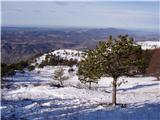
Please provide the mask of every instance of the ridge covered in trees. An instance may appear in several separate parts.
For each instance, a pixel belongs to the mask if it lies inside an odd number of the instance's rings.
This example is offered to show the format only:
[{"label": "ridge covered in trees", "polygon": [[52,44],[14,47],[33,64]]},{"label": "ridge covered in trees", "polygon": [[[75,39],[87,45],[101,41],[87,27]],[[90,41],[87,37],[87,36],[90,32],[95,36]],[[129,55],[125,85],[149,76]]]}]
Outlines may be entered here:
[{"label": "ridge covered in trees", "polygon": [[43,68],[43,67],[48,65],[49,66],[65,65],[70,66],[77,65],[78,63],[79,62],[75,59],[72,59],[72,58],[69,60],[61,58],[59,57],[61,56],[57,56],[52,54],[47,54],[45,58],[45,60],[43,60],[41,64],[37,67],[42,68]]}]

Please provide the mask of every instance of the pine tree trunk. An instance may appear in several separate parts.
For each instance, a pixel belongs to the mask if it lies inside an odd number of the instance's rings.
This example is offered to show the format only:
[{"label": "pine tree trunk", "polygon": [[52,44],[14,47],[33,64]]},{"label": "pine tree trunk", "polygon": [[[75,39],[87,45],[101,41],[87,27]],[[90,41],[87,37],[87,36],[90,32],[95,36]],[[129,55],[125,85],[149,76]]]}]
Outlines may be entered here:
[{"label": "pine tree trunk", "polygon": [[89,89],[91,89],[91,82],[89,82]]},{"label": "pine tree trunk", "polygon": [[157,75],[157,80],[160,81],[159,75]]},{"label": "pine tree trunk", "polygon": [[158,81],[160,81],[159,75],[160,76],[159,72],[157,72],[156,76]]},{"label": "pine tree trunk", "polygon": [[60,85],[63,86],[63,82],[61,76],[59,80],[60,81]]},{"label": "pine tree trunk", "polygon": [[112,96],[112,104],[115,105],[116,105],[116,86],[117,78],[114,78],[113,81],[113,89],[112,93],[113,91]]}]

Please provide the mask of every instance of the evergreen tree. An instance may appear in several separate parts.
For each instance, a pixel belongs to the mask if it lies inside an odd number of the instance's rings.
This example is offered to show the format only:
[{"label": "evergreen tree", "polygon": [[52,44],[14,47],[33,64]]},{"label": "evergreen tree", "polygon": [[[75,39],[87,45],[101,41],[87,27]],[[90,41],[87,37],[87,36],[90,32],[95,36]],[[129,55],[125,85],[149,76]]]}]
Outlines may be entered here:
[{"label": "evergreen tree", "polygon": [[8,71],[8,67],[7,64],[3,63],[1,65],[1,78],[7,75]]},{"label": "evergreen tree", "polygon": [[[99,59],[98,60],[102,65],[103,70],[103,74],[106,74],[113,77],[113,89],[112,102],[115,106],[116,102],[116,95],[117,79],[121,76],[128,76],[133,75],[138,73],[144,68],[145,64],[144,60],[142,56],[142,51],[141,46],[134,43],[133,38],[129,38],[128,35],[123,36],[119,35],[117,39],[113,39],[112,36],[110,36],[108,41],[106,42],[101,42],[97,48],[96,49],[99,55]],[[134,71],[136,72],[131,72]]]},{"label": "evergreen tree", "polygon": [[3,63],[1,65],[1,76],[2,78],[7,76],[11,76],[15,75],[15,64],[8,65]]},{"label": "evergreen tree", "polygon": [[98,80],[101,76],[102,75],[101,68],[99,65],[98,61],[96,60],[98,59],[95,51],[93,50],[88,50],[90,51],[86,51],[86,55],[85,53],[84,56],[79,65],[79,67],[78,71],[79,79],[82,83],[89,83],[89,87],[91,90],[91,83],[93,82],[97,82],[97,78]]},{"label": "evergreen tree", "polygon": [[[113,85],[112,102],[115,106],[116,104],[116,95],[117,79],[121,76],[128,76],[136,74],[138,74],[141,70],[145,64],[144,60],[142,57],[142,51],[140,46],[134,43],[133,39],[128,37],[128,35],[122,36],[121,35],[116,38],[118,39],[113,39],[112,36],[110,36],[108,41],[106,42],[100,42],[96,49],[91,51],[90,53],[91,57],[87,55],[83,62],[81,63],[80,64],[80,71],[84,71],[81,73],[84,75],[89,74],[86,76],[92,75],[97,77],[98,78],[103,75],[108,75],[112,77],[113,77]],[[90,72],[92,73],[89,73],[89,69],[91,69]]]},{"label": "evergreen tree", "polygon": [[31,71],[33,71],[35,68],[35,66],[31,65],[29,67],[28,65],[28,70]]}]

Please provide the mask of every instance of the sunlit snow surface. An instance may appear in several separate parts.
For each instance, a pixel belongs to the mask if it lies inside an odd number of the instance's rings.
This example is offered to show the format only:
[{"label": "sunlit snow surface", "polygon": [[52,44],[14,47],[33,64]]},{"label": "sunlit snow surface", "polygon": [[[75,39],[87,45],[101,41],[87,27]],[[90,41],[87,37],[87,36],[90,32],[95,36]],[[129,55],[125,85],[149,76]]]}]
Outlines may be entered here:
[{"label": "sunlit snow surface", "polygon": [[[48,53],[50,54],[58,56],[63,59],[70,60],[71,59],[79,61],[81,60],[83,53],[82,51],[67,49],[58,49],[60,50],[55,50],[55,51]],[[45,60],[47,54],[45,54],[41,56],[36,59],[36,63],[40,64],[43,60]]]},{"label": "sunlit snow surface", "polygon": [[[118,82],[125,81],[127,82],[117,88],[117,102],[128,105],[124,108],[122,108],[119,106],[115,107],[111,106],[107,106],[107,103],[111,103],[112,96],[112,87],[111,83],[113,78],[108,77],[104,77],[99,80],[98,84],[94,83],[92,85],[92,89],[90,90],[88,89],[88,85],[84,85],[78,80],[78,76],[76,75],[78,68],[75,66],[73,66],[74,72],[69,73],[68,71],[69,67],[65,66],[46,66],[43,68],[37,68],[33,71],[30,72],[26,70],[24,74],[17,72],[15,76],[6,78],[6,85],[3,84],[1,89],[2,95],[1,114],[2,120],[160,120],[160,82],[154,77],[145,77],[139,76],[130,78],[128,77],[123,77],[119,78]],[[76,59],[79,61],[81,60],[83,52],[75,50],[65,49],[67,50],[56,50],[51,53],[57,55],[64,59]],[[53,85],[59,82],[53,79],[54,71],[60,67],[62,67],[65,69],[64,74],[69,79],[64,81],[64,88],[58,88]],[[146,41],[142,43],[140,42],[137,44],[141,44],[143,49],[152,49],[160,47],[159,42]],[[40,64],[45,59],[46,53],[37,59],[36,63]]]},{"label": "sunlit snow surface", "polygon": [[26,71],[25,74],[17,73],[13,78],[8,78],[8,84],[6,88],[2,88],[2,103],[1,110],[2,114],[2,119],[6,120],[15,119],[26,119],[33,120],[33,119],[44,120],[100,120],[159,120],[160,116],[160,88],[159,81],[156,81],[156,78],[152,77],[136,77],[134,78],[122,77],[117,81],[128,81],[117,89],[117,102],[127,104],[126,108],[108,106],[103,103],[110,103],[111,99],[112,85],[111,87],[112,78],[109,77],[105,78],[101,78],[98,84],[93,84],[92,90],[89,90],[86,85],[80,83],[76,74],[77,69],[75,65],[74,67],[75,71],[72,73],[68,73],[69,67],[63,66],[65,70],[65,75],[70,78],[64,82],[65,87],[61,88],[57,88],[52,86],[53,82],[54,84],[58,81],[53,80],[53,74],[56,69],[62,66],[53,67],[47,66],[42,69],[37,68],[31,72]]},{"label": "sunlit snow surface", "polygon": [[138,42],[138,44],[142,46],[142,49],[146,50],[147,49],[151,49],[160,48],[160,41],[145,41],[141,42]]}]

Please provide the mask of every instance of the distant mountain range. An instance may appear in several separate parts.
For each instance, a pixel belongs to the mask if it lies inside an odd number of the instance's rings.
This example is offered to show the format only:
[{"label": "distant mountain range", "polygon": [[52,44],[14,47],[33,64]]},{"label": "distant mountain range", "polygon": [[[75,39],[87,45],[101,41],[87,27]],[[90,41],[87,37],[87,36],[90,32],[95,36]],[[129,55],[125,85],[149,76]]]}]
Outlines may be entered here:
[{"label": "distant mountain range", "polygon": [[90,48],[94,48],[100,40],[101,41],[107,40],[108,36],[111,35],[115,37],[119,35],[122,35],[127,34],[134,38],[136,42],[137,41],[158,41],[160,37],[158,33],[143,31],[133,30],[119,29],[113,28],[101,29],[97,29],[67,28],[63,29],[49,28],[45,28],[19,27],[2,27],[1,30],[1,48],[2,62],[9,63],[17,62],[18,61],[22,60],[26,60],[36,55],[41,53],[41,54],[58,49],[69,49],[84,50]]}]

